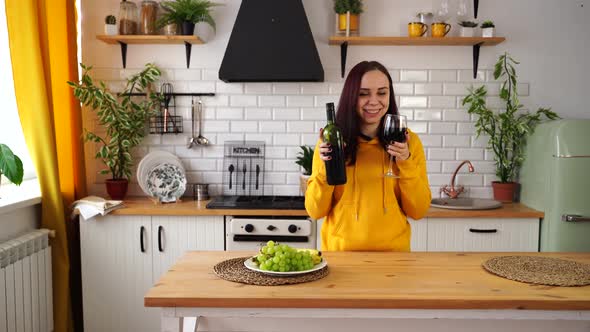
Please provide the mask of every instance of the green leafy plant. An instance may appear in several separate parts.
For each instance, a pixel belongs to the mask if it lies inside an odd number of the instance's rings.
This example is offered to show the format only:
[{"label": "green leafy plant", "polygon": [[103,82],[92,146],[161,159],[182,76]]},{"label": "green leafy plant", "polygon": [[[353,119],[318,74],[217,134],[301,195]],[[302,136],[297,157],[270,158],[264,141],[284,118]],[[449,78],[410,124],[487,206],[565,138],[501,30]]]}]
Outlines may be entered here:
[{"label": "green leafy plant", "polygon": [[175,1],[164,1],[159,4],[165,12],[157,22],[159,28],[172,23],[180,24],[184,22],[198,23],[199,22],[205,22],[215,29],[216,27],[215,22],[211,14],[211,8],[215,6],[219,6],[220,4],[205,0],[179,0]]},{"label": "green leafy plant", "polygon": [[109,15],[105,17],[105,24],[109,24],[114,25],[116,24],[116,20],[115,16],[111,15]]},{"label": "green leafy plant", "polygon": [[23,168],[23,164],[20,158],[14,154],[10,148],[6,145],[0,143],[0,176],[4,175],[8,180],[17,185],[19,185],[22,183],[24,172]]},{"label": "green leafy plant", "polygon": [[485,20],[487,21],[484,21],[481,25],[482,30],[484,28],[494,28],[495,26],[493,22],[494,21],[489,20]]},{"label": "green leafy plant", "polygon": [[85,106],[91,107],[97,113],[99,124],[106,129],[106,136],[102,137],[85,129],[84,140],[100,144],[102,144],[95,157],[103,162],[108,168],[100,171],[102,175],[111,173],[113,179],[129,179],[131,175],[131,169],[133,161],[130,151],[141,142],[145,134],[145,124],[150,115],[154,115],[157,107],[162,99],[160,95],[152,92],[149,93],[147,98],[143,98],[138,102],[134,99],[139,97],[132,97],[130,93],[144,93],[152,83],[159,79],[161,72],[154,64],[147,64],[143,70],[129,78],[123,91],[117,95],[108,90],[105,83],[100,81],[97,85],[92,79],[89,73],[92,67],[81,64],[83,74],[80,82],[67,82],[73,89],[75,97]]},{"label": "green leafy plant", "polygon": [[363,11],[363,5],[362,0],[335,0],[334,5],[334,11],[338,14],[346,14],[349,10],[351,14],[361,14]]},{"label": "green leafy plant", "polygon": [[478,23],[477,23],[473,21],[462,21],[458,23],[460,26],[470,28],[474,28],[478,26]]},{"label": "green leafy plant", "polygon": [[523,105],[520,104],[517,88],[517,77],[514,65],[519,63],[506,53],[501,55],[495,65],[494,76],[496,80],[503,78],[500,91],[500,97],[506,104],[505,110],[494,112],[486,106],[486,100],[487,91],[484,85],[478,88],[471,87],[468,94],[463,100],[463,105],[469,105],[468,114],[478,115],[475,125],[477,138],[482,134],[489,135],[488,148],[493,151],[496,168],[496,175],[501,182],[514,182],[524,159],[524,148],[527,136],[533,132],[535,127],[543,118],[551,120],[561,118],[548,108],[539,108],[535,113],[531,113],[522,111]]},{"label": "green leafy plant", "polygon": [[314,150],[312,147],[306,146],[300,146],[300,147],[302,151],[299,152],[297,156],[296,164],[297,164],[303,168],[304,170],[303,174],[306,175],[311,175],[312,171],[312,164],[313,160]]}]

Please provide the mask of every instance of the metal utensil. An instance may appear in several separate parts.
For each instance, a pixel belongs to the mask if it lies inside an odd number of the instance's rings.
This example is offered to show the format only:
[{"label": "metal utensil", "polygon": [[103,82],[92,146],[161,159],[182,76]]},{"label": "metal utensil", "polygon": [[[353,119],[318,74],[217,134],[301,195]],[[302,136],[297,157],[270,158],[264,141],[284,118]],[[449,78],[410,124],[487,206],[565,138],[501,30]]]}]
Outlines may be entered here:
[{"label": "metal utensil", "polygon": [[228,167],[229,175],[229,189],[232,189],[232,174],[235,170],[235,168],[233,164],[230,164],[229,169]]},{"label": "metal utensil", "polygon": [[196,141],[198,140],[195,138],[194,111],[195,106],[194,103],[194,99],[195,98],[191,99],[191,125],[192,127],[191,136],[187,145],[187,148],[190,149],[195,145],[200,144]]},{"label": "metal utensil", "polygon": [[256,168],[256,176],[255,189],[258,190],[259,186],[259,177],[260,171],[260,167],[257,163]]},{"label": "metal utensil", "polygon": [[197,108],[199,120],[199,130],[197,139],[196,139],[198,144],[201,145],[208,145],[210,141],[201,134],[202,126],[202,102],[200,99],[198,102],[198,108]]},{"label": "metal utensil", "polygon": [[170,115],[170,113],[168,109],[169,107],[170,102],[172,98],[173,88],[171,83],[164,83],[161,87],[161,92],[164,96],[164,111],[163,128],[163,132],[168,132],[168,120],[172,121],[173,131],[177,130],[176,129],[176,126],[174,120]]},{"label": "metal utensil", "polygon": [[242,189],[245,190],[245,185],[246,179],[247,167],[245,162],[243,165],[243,170],[242,168],[243,174],[243,178]]}]

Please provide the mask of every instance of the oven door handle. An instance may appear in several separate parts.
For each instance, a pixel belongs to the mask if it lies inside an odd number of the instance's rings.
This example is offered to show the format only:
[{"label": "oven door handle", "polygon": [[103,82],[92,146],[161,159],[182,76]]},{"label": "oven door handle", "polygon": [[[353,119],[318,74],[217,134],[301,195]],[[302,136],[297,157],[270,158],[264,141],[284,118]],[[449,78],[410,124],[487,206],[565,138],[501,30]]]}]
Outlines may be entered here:
[{"label": "oven door handle", "polygon": [[233,236],[233,242],[266,242],[271,240],[280,242],[285,243],[291,242],[292,243],[302,243],[310,241],[308,236],[288,236],[266,235],[245,235],[237,234]]}]

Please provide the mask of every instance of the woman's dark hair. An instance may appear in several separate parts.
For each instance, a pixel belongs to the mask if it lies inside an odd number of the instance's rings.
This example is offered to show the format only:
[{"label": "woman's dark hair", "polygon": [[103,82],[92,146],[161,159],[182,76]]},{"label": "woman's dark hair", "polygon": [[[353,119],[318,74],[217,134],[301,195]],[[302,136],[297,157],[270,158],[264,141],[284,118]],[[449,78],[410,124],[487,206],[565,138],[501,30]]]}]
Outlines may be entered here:
[{"label": "woman's dark hair", "polygon": [[[345,155],[349,165],[355,165],[358,145],[357,138],[360,133],[360,120],[357,111],[357,106],[360,89],[361,81],[364,74],[373,70],[377,70],[385,74],[389,82],[389,107],[387,111],[388,114],[398,114],[398,109],[395,100],[391,77],[388,71],[381,63],[374,61],[363,61],[354,66],[349,73],[345,81],[341,96],[338,105],[336,116],[336,123],[341,130],[346,144],[345,151]],[[381,143],[385,145],[386,143],[382,132],[383,120],[382,118],[378,131],[378,136]]]}]

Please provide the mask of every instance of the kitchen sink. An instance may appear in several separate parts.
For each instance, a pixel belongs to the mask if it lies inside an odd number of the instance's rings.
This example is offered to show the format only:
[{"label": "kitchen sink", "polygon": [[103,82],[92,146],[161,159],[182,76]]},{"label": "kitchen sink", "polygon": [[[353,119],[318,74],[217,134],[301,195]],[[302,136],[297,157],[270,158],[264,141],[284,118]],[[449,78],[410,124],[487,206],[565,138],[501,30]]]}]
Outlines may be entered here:
[{"label": "kitchen sink", "polygon": [[431,202],[432,207],[447,209],[468,210],[478,210],[495,209],[501,207],[502,203],[498,201],[489,199],[471,198],[434,198]]}]

